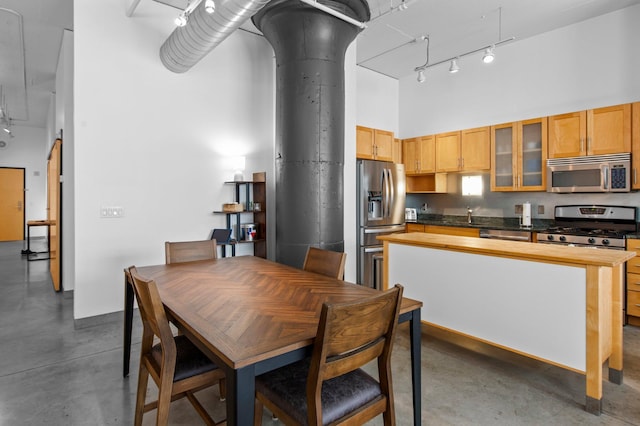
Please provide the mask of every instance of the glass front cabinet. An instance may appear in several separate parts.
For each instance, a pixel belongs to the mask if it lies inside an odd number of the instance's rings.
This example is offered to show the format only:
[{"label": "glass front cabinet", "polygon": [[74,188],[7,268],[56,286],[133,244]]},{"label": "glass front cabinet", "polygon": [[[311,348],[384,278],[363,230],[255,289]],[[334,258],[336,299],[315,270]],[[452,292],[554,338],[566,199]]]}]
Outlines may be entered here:
[{"label": "glass front cabinet", "polygon": [[547,117],[497,125],[491,127],[491,153],[493,161],[491,176],[491,191],[546,191],[546,185],[547,131]]}]

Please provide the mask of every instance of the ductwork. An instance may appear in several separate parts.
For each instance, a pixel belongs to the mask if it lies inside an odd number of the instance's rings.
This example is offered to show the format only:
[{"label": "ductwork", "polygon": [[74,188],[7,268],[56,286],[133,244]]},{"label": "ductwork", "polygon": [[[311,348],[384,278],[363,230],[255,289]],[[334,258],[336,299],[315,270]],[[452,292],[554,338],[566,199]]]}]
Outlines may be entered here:
[{"label": "ductwork", "polygon": [[186,72],[231,34],[235,30],[239,28],[243,23],[266,5],[271,0],[217,0],[215,13],[209,14],[205,10],[203,1],[190,15],[187,24],[183,27],[177,27],[163,44],[160,49],[160,59],[167,69],[177,73]]}]

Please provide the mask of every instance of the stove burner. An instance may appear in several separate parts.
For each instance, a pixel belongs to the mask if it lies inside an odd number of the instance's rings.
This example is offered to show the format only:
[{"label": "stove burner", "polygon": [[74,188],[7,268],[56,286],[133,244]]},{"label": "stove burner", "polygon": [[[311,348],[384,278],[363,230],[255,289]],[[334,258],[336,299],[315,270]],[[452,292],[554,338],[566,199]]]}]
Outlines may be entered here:
[{"label": "stove burner", "polygon": [[562,234],[566,235],[587,236],[596,236],[606,238],[624,238],[625,235],[632,231],[625,231],[610,229],[598,229],[584,228],[562,227],[552,227],[542,232],[549,234]]}]

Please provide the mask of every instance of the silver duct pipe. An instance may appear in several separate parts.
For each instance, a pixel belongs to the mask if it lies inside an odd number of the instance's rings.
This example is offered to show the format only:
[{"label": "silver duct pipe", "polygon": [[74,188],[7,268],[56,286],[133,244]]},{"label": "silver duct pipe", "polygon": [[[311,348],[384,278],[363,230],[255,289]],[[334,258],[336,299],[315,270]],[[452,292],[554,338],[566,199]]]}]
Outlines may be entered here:
[{"label": "silver duct pipe", "polygon": [[186,72],[198,62],[247,20],[266,5],[271,0],[216,0],[215,13],[209,14],[205,10],[203,1],[190,15],[187,24],[183,27],[177,27],[163,44],[160,49],[160,58],[165,67],[171,71],[178,73]]}]

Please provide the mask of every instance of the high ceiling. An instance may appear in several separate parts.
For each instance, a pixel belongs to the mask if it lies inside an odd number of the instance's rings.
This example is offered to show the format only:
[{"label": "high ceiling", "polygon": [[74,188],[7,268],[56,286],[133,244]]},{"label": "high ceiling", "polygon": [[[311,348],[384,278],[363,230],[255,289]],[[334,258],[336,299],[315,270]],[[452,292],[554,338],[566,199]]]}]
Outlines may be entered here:
[{"label": "high ceiling", "polygon": [[[428,35],[430,41],[429,60],[431,64],[465,53],[510,37],[516,37],[515,43],[522,39],[578,22],[638,3],[640,0],[404,0],[406,8],[400,7],[403,0],[370,0],[371,20],[358,37],[357,62],[361,66],[398,79],[413,73],[415,68],[426,63],[426,44],[421,38]],[[14,125],[42,127],[46,126],[46,116],[52,93],[55,89],[55,74],[62,36],[64,29],[73,29],[73,0],[0,0],[0,80],[4,101],[0,97],[0,107],[7,107]],[[139,0],[146,2],[152,1],[162,7],[185,8],[188,0]],[[134,0],[121,1],[124,12]],[[258,32],[248,21],[242,29]]]}]

